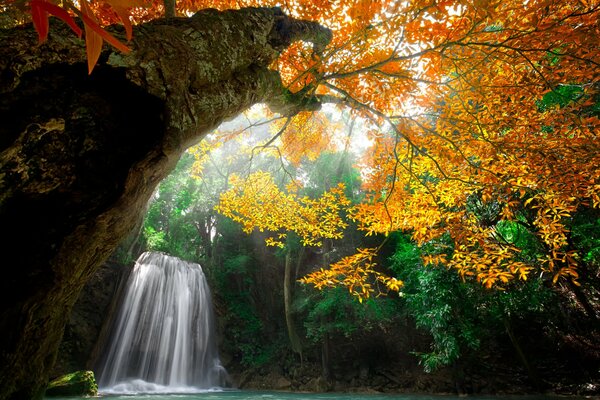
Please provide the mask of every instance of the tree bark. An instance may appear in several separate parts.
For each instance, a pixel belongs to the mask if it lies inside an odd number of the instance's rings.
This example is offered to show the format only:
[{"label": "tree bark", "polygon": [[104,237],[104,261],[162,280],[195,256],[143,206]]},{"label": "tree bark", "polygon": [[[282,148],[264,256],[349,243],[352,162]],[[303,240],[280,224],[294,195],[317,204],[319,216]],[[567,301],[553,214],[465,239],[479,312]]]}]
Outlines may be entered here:
[{"label": "tree bark", "polygon": [[[156,185],[174,166],[183,151],[220,123],[256,103],[268,103],[274,111],[289,115],[302,110],[319,108],[317,100],[289,93],[283,86],[277,73],[266,68],[293,40],[313,40],[316,49],[322,49],[331,37],[330,32],[316,24],[289,19],[278,9],[256,9],[223,12],[205,10],[191,17],[159,20],[136,27],[130,53],[122,54],[106,46],[92,74],[88,77],[83,41],[77,38],[59,21],[51,20],[50,38],[45,44],[37,45],[37,35],[30,26],[0,31],[0,213],[0,224],[5,234],[0,246],[5,259],[0,289],[0,331],[4,334],[0,346],[0,399],[37,399],[42,397],[71,308],[85,282],[134,226]],[[113,34],[122,39],[125,33],[114,27]]]},{"label": "tree bark", "polygon": [[164,0],[163,2],[165,11],[164,16],[167,18],[172,18],[176,16],[176,0]]},{"label": "tree bark", "polygon": [[508,317],[504,317],[503,321],[505,329],[516,352],[528,375],[531,382],[539,392],[541,388],[541,383],[536,370],[529,362],[512,328],[512,326]]},{"label": "tree bark", "polygon": [[302,352],[303,350],[302,341],[296,329],[294,321],[292,308],[293,290],[293,286],[295,283],[295,277],[292,277],[292,256],[291,251],[288,247],[285,258],[284,279],[284,307],[287,331],[292,350],[296,353],[299,354],[302,362],[303,356]]},{"label": "tree bark", "polygon": [[577,285],[570,280],[567,280],[567,285],[571,292],[574,294],[575,298],[585,312],[585,313],[594,326],[598,324],[598,318],[594,307],[581,287]]}]

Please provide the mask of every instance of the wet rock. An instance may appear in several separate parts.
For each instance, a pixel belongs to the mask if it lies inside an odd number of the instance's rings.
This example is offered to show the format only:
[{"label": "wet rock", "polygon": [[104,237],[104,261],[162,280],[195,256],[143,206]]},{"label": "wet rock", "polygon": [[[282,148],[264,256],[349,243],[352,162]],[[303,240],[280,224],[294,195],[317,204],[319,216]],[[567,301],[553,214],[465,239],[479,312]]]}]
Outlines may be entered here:
[{"label": "wet rock", "polygon": [[273,383],[273,388],[276,390],[287,390],[291,389],[292,382],[286,378],[282,376],[279,376]]},{"label": "wet rock", "polygon": [[95,396],[98,394],[98,390],[93,371],[78,371],[60,377],[50,382],[45,393],[46,396]]}]

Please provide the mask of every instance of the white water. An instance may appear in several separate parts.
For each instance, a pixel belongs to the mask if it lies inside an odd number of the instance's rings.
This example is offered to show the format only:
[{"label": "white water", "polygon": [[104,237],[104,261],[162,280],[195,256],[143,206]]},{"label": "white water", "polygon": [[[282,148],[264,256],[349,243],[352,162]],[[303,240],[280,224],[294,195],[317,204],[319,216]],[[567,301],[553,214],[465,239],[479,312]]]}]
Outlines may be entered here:
[{"label": "white water", "polygon": [[219,360],[214,331],[213,312],[209,289],[200,265],[188,262],[162,253],[146,252],[139,257],[128,281],[123,303],[120,308],[106,350],[106,356],[98,372],[99,391],[105,393],[185,393],[210,391],[225,385],[227,375]]}]

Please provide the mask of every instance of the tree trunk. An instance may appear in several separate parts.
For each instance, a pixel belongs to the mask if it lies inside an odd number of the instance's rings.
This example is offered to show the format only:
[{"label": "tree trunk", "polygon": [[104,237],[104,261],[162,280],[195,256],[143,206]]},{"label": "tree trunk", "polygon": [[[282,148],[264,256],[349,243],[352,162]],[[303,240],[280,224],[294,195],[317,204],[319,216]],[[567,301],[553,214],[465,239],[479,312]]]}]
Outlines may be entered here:
[{"label": "tree trunk", "polygon": [[[276,56],[295,39],[313,41],[317,49],[323,48],[332,34],[315,24],[289,19],[277,9],[257,9],[222,12],[207,10],[190,17],[159,20],[136,27],[130,53],[123,55],[106,46],[92,75],[88,77],[83,41],[74,36],[62,23],[52,19],[50,39],[42,45],[37,45],[37,35],[30,26],[0,31],[0,209],[0,223],[6,236],[0,244],[5,260],[0,289],[0,331],[4,334],[0,346],[0,399],[37,399],[42,397],[70,310],[85,282],[134,226],[158,182],[172,169],[183,151],[220,123],[258,102],[267,102],[274,111],[289,115],[304,109],[316,109],[319,105],[315,99],[291,94],[284,89],[277,73],[266,69]],[[122,29],[114,28],[114,35],[123,39]]]},{"label": "tree trunk", "polygon": [[594,326],[597,326],[598,320],[595,309],[594,307],[581,287],[575,284],[571,280],[567,280],[567,284],[570,290],[574,295],[576,300],[583,309],[585,313]]},{"label": "tree trunk", "polygon": [[[322,363],[322,377],[326,383],[331,382],[332,378],[331,357],[332,345],[329,334],[329,331],[326,331],[323,336],[321,350],[322,355],[321,359]],[[331,261],[330,253],[332,250],[332,242],[324,238],[322,246],[322,258],[321,262],[322,268],[328,268]],[[330,326],[331,320],[331,315],[323,316],[322,324],[325,326]]]},{"label": "tree trunk", "polygon": [[518,356],[528,375],[531,382],[538,391],[541,389],[541,383],[536,370],[529,362],[516,336],[515,335],[508,317],[504,317],[503,321],[505,329],[516,352]]},{"label": "tree trunk", "polygon": [[165,0],[163,1],[164,7],[164,16],[167,18],[172,18],[176,16],[176,0]]},{"label": "tree trunk", "polygon": [[331,380],[332,376],[331,369],[331,343],[329,333],[325,333],[322,340],[321,352],[322,376],[323,380],[328,384]]},{"label": "tree trunk", "polygon": [[293,287],[295,280],[292,276],[292,258],[291,251],[289,248],[286,253],[285,260],[284,285],[284,306],[287,330],[292,350],[299,355],[302,361],[302,343],[295,326],[293,317],[292,308]]}]

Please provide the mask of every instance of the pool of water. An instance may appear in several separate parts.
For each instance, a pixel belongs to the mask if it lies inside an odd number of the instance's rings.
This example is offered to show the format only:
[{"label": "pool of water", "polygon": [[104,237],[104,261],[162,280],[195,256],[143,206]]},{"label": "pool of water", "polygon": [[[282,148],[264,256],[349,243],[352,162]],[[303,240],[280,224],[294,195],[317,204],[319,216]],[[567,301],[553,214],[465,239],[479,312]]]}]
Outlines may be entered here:
[{"label": "pool of water", "polygon": [[[446,395],[395,394],[369,394],[347,393],[306,393],[284,392],[263,392],[232,390],[211,390],[203,392],[189,393],[159,394],[120,394],[100,393],[100,397],[106,400],[452,400],[465,399],[465,397]],[[468,400],[556,400],[563,399],[565,397],[537,395],[527,396],[468,396]],[[72,400],[87,399],[77,397],[61,398],[51,397],[46,400]],[[575,396],[568,399],[577,399]]]}]

